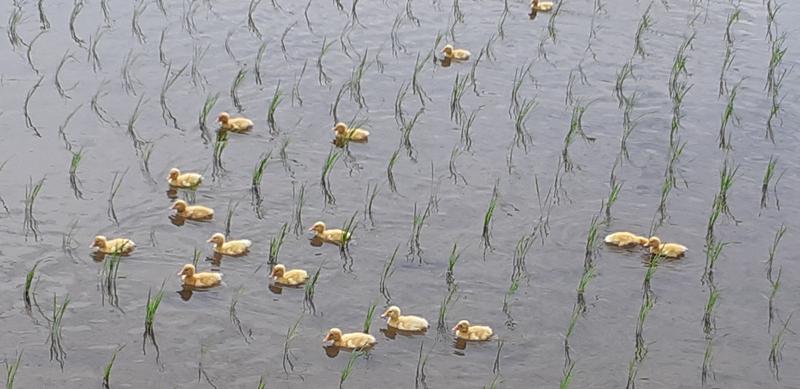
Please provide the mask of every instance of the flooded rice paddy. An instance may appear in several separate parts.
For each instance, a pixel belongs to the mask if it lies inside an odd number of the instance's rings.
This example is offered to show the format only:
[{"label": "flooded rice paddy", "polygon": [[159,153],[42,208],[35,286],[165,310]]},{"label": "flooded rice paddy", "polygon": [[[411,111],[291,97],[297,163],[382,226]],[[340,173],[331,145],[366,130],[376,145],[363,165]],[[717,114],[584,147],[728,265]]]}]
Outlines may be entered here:
[{"label": "flooded rice paddy", "polygon": [[[562,0],[549,12],[531,15],[527,1],[428,0],[188,1],[16,0],[1,7],[7,39],[0,41],[0,153],[1,352],[14,387],[216,388],[529,387],[620,388],[791,388],[800,386],[800,351],[793,314],[800,306],[798,174],[798,40],[796,24],[800,9],[795,1],[649,1]],[[690,251],[679,260],[650,257],[645,248],[620,249],[603,244],[604,235],[625,230],[687,245]],[[374,334],[378,343],[366,353],[323,348],[320,342],[331,327]],[[427,319],[432,327],[424,334],[396,333],[378,317],[390,304]],[[200,271],[222,272],[223,285],[207,290],[184,289],[176,272],[193,261]],[[137,246],[129,256],[93,255],[88,246],[96,235],[131,238]],[[278,263],[308,271],[314,281],[303,287],[278,287],[269,282],[270,269]],[[247,256],[218,257],[206,241],[215,233],[254,242]],[[457,342],[451,329],[461,319],[493,327],[495,336],[488,342]],[[174,217],[169,209],[175,198],[215,208],[213,221],[197,222]],[[351,231],[353,238],[343,247],[314,240],[307,230],[316,220]],[[217,133],[216,117],[223,110],[256,122],[249,134]],[[333,144],[333,126],[341,121],[370,131],[367,143]],[[172,167],[205,176],[197,190],[170,190],[165,178]],[[467,61],[445,61],[441,50],[447,43],[473,53]]]}]

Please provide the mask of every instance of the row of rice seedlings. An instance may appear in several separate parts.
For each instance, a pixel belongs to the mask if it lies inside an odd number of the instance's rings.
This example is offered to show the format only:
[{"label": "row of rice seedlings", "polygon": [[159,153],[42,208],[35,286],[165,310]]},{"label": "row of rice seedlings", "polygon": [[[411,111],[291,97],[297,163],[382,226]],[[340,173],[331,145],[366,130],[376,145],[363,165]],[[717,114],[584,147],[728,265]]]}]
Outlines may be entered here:
[{"label": "row of rice seedlings", "polygon": [[228,204],[226,217],[225,220],[225,236],[230,237],[231,228],[232,222],[233,217],[239,205],[239,202],[234,202],[231,200]]},{"label": "row of rice seedlings", "polygon": [[131,25],[132,34],[136,37],[138,41],[142,44],[146,43],[146,37],[142,31],[139,23],[139,19],[146,9],[149,4],[145,3],[144,0],[140,0],[138,4],[134,8],[132,16]]},{"label": "row of rice seedlings", "polygon": [[780,89],[785,77],[788,73],[790,69],[781,69],[783,59],[787,49],[784,45],[786,36],[783,34],[779,37],[772,41],[770,51],[770,61],[768,67],[767,81],[765,87],[768,96],[771,100],[770,114],[767,120],[767,130],[766,134],[767,138],[774,143],[773,121],[780,118],[778,116],[782,110],[781,105],[783,99],[780,95]]},{"label": "row of rice seedlings", "polygon": [[29,110],[29,105],[30,101],[37,89],[41,86],[44,76],[42,75],[27,93],[24,101],[23,110],[24,117],[25,119],[26,127],[32,130],[37,137],[41,137],[41,134],[37,128],[32,121]]},{"label": "row of rice seedlings", "polygon": [[63,87],[60,78],[60,73],[64,66],[68,61],[78,62],[76,58],[71,53],[69,49],[67,49],[58,64],[55,71],[54,76],[54,83],[57,91],[62,98],[68,99],[72,98],[66,93],[76,88],[78,84],[78,81],[70,87],[66,88]]},{"label": "row of rice seedlings", "polygon": [[64,360],[67,354],[63,347],[62,326],[63,317],[70,302],[70,298],[67,294],[59,305],[58,303],[56,294],[54,292],[53,297],[52,317],[49,319],[50,329],[48,339],[50,346],[50,360],[55,359],[63,370]]},{"label": "row of rice seedlings", "polygon": [[270,268],[278,263],[277,259],[281,248],[285,240],[286,235],[288,228],[288,223],[283,223],[279,231],[276,236],[270,239],[268,261]]},{"label": "row of rice seedlings", "polygon": [[734,110],[734,103],[741,81],[732,87],[728,95],[728,101],[722,115],[721,124],[719,132],[719,148],[725,150],[729,150],[733,148],[731,142],[731,136],[727,130],[727,126],[730,121],[737,126],[739,126],[739,119]]},{"label": "row of rice seedlings", "polygon": [[161,89],[159,99],[162,112],[162,118],[167,126],[171,125],[174,129],[180,129],[177,120],[167,105],[166,95],[169,90],[183,73],[189,65],[188,63],[185,65],[174,74],[171,71],[172,67],[170,62],[167,67]]},{"label": "row of rice seedlings", "polygon": [[770,351],[769,358],[770,366],[777,381],[780,381],[779,368],[780,363],[782,360],[782,351],[785,344],[784,337],[793,314],[790,314],[785,321],[783,326],[781,328],[772,338],[770,345]]},{"label": "row of rice seedlings", "polygon": [[75,27],[75,23],[84,5],[84,0],[75,0],[73,6],[70,16],[69,21],[69,28],[72,39],[75,43],[82,47],[85,42],[77,36]]},{"label": "row of rice seedlings", "polygon": [[373,185],[368,182],[365,195],[364,214],[365,220],[368,218],[371,224],[374,226],[373,211],[373,205],[376,198],[380,190],[379,184],[375,184]]},{"label": "row of rice seedlings", "polygon": [[267,121],[270,129],[270,134],[275,134],[279,132],[279,128],[277,126],[275,116],[276,111],[280,104],[283,100],[283,92],[280,87],[280,80],[277,84],[271,100],[268,109]]},{"label": "row of rice seedlings", "polygon": [[207,144],[210,140],[209,132],[206,123],[209,115],[212,111],[219,97],[219,93],[212,94],[214,95],[209,94],[206,99],[201,109],[199,114],[198,121],[200,127],[201,133],[201,137],[203,140],[203,142]]},{"label": "row of rice seedlings", "polygon": [[110,81],[106,80],[101,83],[96,92],[93,96],[91,100],[90,106],[92,110],[98,118],[103,122],[109,125],[119,126],[120,123],[117,120],[113,119],[105,108],[100,105],[100,98],[104,97],[110,93],[107,88]]},{"label": "row of rice seedlings", "polygon": [[107,202],[107,215],[115,224],[119,224],[117,216],[115,211],[114,204],[114,199],[117,194],[128,171],[127,168],[121,175],[117,172],[114,173],[110,187],[109,196]]},{"label": "row of rice seedlings", "polygon": [[[767,207],[768,197],[768,192],[769,186],[775,176],[778,159],[773,156],[770,156],[763,178],[762,177],[761,196],[760,205],[762,209]],[[779,209],[777,194],[777,184],[783,174],[782,173],[775,182],[773,186],[773,190],[776,198],[776,204]]]},{"label": "row of rice seedlings", "polygon": [[379,290],[384,297],[388,306],[391,301],[391,296],[388,289],[386,285],[387,280],[394,274],[394,264],[396,257],[398,251],[400,246],[398,244],[391,255],[386,260],[384,263],[383,270],[382,269],[379,285]]},{"label": "row of rice seedlings", "polygon": [[483,247],[484,261],[487,249],[493,250],[491,243],[491,229],[492,221],[499,195],[498,186],[500,182],[495,182],[490,200],[488,204],[487,209],[484,215],[481,239],[481,244]]},{"label": "row of rice seedlings", "polygon": [[326,204],[330,204],[331,205],[335,204],[335,198],[332,192],[329,187],[329,182],[330,174],[337,161],[338,161],[342,154],[342,152],[331,148],[328,155],[325,160],[323,166],[320,179],[320,182],[325,200]]},{"label": "row of rice seedlings", "polygon": [[739,21],[741,14],[740,2],[733,3],[734,9],[729,14],[727,20],[724,36],[725,48],[724,58],[719,79],[719,87],[718,96],[720,97],[727,92],[726,72],[730,69],[735,55],[734,38],[732,31],[733,24]]},{"label": "row of rice seedlings", "polygon": [[450,119],[457,124],[461,124],[464,119],[466,114],[461,104],[461,100],[466,90],[466,86],[468,79],[466,76],[462,77],[458,73],[455,78],[450,101]]},{"label": "row of rice seedlings", "polygon": [[650,259],[644,278],[643,287],[642,303],[638,314],[635,335],[635,342],[634,355],[629,364],[626,389],[631,389],[635,388],[639,368],[647,354],[647,346],[643,334],[645,322],[649,314],[654,307],[655,303],[655,297],[651,289],[651,281],[659,264],[663,261],[663,257],[657,256]]},{"label": "row of rice seedlings", "polygon": [[148,339],[152,342],[158,354],[158,347],[155,339],[154,324],[156,313],[164,296],[164,282],[158,292],[153,296],[150,289],[148,289],[144,325],[143,341],[142,344],[143,353],[147,354],[145,348]]},{"label": "row of rice seedlings", "polygon": [[26,239],[29,233],[33,233],[35,240],[38,240],[38,222],[34,216],[34,208],[35,202],[43,187],[46,178],[44,177],[35,183],[30,179],[25,191],[25,202],[23,228],[24,228]]},{"label": "row of rice seedlings", "polygon": [[646,54],[644,47],[644,34],[650,30],[654,23],[654,21],[650,14],[653,2],[651,2],[645,10],[642,15],[635,34],[634,41],[634,45],[633,56],[640,55],[644,61]]},{"label": "row of rice seedlings", "polygon": [[669,86],[669,91],[673,104],[673,112],[670,135],[670,147],[674,147],[677,136],[677,133],[681,126],[680,122],[683,115],[681,111],[682,103],[686,95],[692,87],[687,80],[689,76],[686,66],[688,58],[686,51],[690,46],[695,37],[694,33],[683,41],[678,50],[674,59],[670,75]]},{"label": "row of rice seedlings", "polygon": [[207,45],[203,50],[201,47],[195,45],[193,48],[193,55],[190,69],[192,83],[195,88],[200,87],[204,88],[204,86],[207,81],[200,71],[200,63],[203,59],[208,51],[211,45]]},{"label": "row of rice seedlings", "polygon": [[397,188],[393,173],[393,168],[398,159],[399,154],[401,150],[399,146],[391,155],[387,165],[387,177],[390,190],[394,193],[397,193]]},{"label": "row of rice seedlings", "polygon": [[109,362],[105,367],[103,373],[103,377],[102,384],[104,389],[110,389],[110,384],[111,372],[114,364],[116,360],[118,354],[127,344],[123,344],[116,348],[112,354],[111,358]]},{"label": "row of rice seedlings", "polygon": [[[289,375],[289,370],[294,371],[294,364],[292,361],[292,356],[290,347],[290,343],[296,338],[299,326],[303,318],[303,314],[288,328],[286,337],[284,341],[283,355],[283,359],[282,363],[284,372]],[[287,364],[290,367],[287,370]]]},{"label": "row of rice seedlings", "polygon": [[120,273],[118,272],[121,261],[121,255],[116,253],[108,256],[105,260],[100,272],[100,285],[102,300],[104,304],[107,297],[111,306],[121,310],[119,306],[119,299],[117,291],[117,281]]},{"label": "row of rice seedlings", "polygon": [[406,258],[411,258],[416,257],[421,263],[422,259],[421,255],[422,253],[420,238],[425,222],[430,215],[431,211],[431,204],[429,201],[424,211],[420,212],[419,213],[416,202],[414,205],[414,210],[412,222],[412,229],[409,241],[409,251]]},{"label": "row of rice seedlings", "polygon": [[244,292],[244,287],[240,286],[233,294],[231,300],[229,308],[229,317],[232,324],[236,327],[238,332],[243,338],[245,342],[249,344],[252,340],[252,330],[246,328],[242,323],[238,316],[237,311],[237,306],[240,299]]},{"label": "row of rice seedlings", "polygon": [[366,355],[366,352],[360,351],[353,351],[347,363],[344,367],[340,375],[339,389],[342,389],[345,382],[350,376],[355,365],[356,360],[361,357]]},{"label": "row of rice seedlings", "polygon": [[16,376],[21,365],[22,355],[23,357],[23,351],[20,351],[17,355],[17,357],[15,361],[11,363],[7,361],[5,362],[6,368],[6,389],[13,389]]},{"label": "row of rice seedlings", "polygon": [[315,294],[316,285],[319,279],[320,273],[324,262],[320,264],[320,265],[314,273],[306,283],[304,287],[304,309],[308,308],[313,315],[316,311],[316,309],[313,301]]}]

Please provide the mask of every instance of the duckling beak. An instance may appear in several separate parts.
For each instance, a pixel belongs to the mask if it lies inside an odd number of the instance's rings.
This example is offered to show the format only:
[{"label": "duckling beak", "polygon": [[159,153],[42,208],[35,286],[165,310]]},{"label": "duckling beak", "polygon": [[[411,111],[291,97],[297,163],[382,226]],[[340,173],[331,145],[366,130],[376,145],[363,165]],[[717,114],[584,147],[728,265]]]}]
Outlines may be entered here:
[{"label": "duckling beak", "polygon": [[457,331],[458,329],[458,325],[454,326],[451,330],[452,331]]},{"label": "duckling beak", "polygon": [[384,313],[379,317],[384,318],[386,318],[387,314],[388,313]]},{"label": "duckling beak", "polygon": [[183,275],[183,271],[180,271],[176,274],[179,276]]},{"label": "duckling beak", "polygon": [[90,244],[89,248],[93,248],[96,247],[96,243],[94,242]]},{"label": "duckling beak", "polygon": [[323,343],[328,342],[330,339],[330,334],[328,334],[323,338],[322,342],[323,340]]},{"label": "duckling beak", "polygon": [[214,243],[213,240],[214,239],[211,239],[207,240],[207,243]]},{"label": "duckling beak", "polygon": [[307,231],[314,231],[314,227],[313,226],[309,228],[308,229]]}]

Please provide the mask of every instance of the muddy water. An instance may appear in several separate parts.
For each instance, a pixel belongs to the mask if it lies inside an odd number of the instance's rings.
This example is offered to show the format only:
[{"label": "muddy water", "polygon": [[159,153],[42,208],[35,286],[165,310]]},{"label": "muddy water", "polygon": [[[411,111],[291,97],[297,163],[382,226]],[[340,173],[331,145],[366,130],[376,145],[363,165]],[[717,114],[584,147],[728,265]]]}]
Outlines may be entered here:
[{"label": "muddy water", "polygon": [[[798,148],[797,72],[789,71],[779,91],[784,106],[774,123],[775,143],[764,137],[771,104],[764,88],[770,56],[766,7],[759,2],[742,3],[739,21],[731,27],[735,57],[725,76],[729,89],[742,79],[734,104],[739,123],[728,123],[733,150],[718,148],[718,133],[728,94],[718,95],[730,2],[653,2],[652,25],[640,34],[644,56],[634,55],[634,37],[647,2],[619,2],[565,1],[554,20],[546,13],[531,19],[523,1],[502,2],[461,0],[455,12],[451,2],[418,0],[409,3],[416,25],[400,2],[363,1],[356,4],[358,23],[331,1],[260,3],[253,16],[262,38],[247,28],[247,2],[199,1],[187,2],[141,3],[108,2],[108,21],[98,1],[86,1],[73,21],[75,41],[69,29],[72,2],[48,1],[42,5],[50,26],[41,34],[36,2],[23,2],[16,32],[32,48],[0,41],[0,106],[3,132],[0,194],[8,210],[1,215],[2,356],[11,361],[24,350],[16,388],[101,386],[103,368],[122,344],[111,374],[112,387],[255,387],[262,376],[269,387],[336,387],[351,354],[329,357],[320,341],[329,327],[358,331],[371,304],[378,305],[371,329],[379,344],[356,363],[344,387],[415,386],[420,349],[426,358],[424,383],[429,387],[555,387],[573,362],[572,387],[625,387],[633,359],[639,387],[701,387],[707,349],[706,384],[711,387],[797,387],[800,352],[794,333],[785,331],[777,367],[769,361],[771,344],[798,305],[797,229]],[[584,271],[586,237],[593,216],[599,215],[599,235],[615,230],[650,231],[691,248],[685,258],[659,265],[650,283],[654,303],[640,335],[647,354],[636,358],[637,330],[647,258],[642,251],[599,247],[593,258],[596,276],[585,286],[585,311],[578,315],[566,355],[564,341],[576,304],[576,287]],[[676,144],[686,144],[673,169],[677,185],[668,195],[663,219],[658,209],[668,160],[672,106],[668,86],[673,60],[683,40],[694,34],[682,80],[691,86],[683,101]],[[196,193],[181,191],[176,195],[217,209],[217,219],[207,223],[171,224],[165,176],[172,166],[206,175]],[[268,289],[268,244],[286,222],[290,227],[278,261],[310,271],[321,268],[312,311],[305,305],[303,289]],[[715,267],[712,286],[704,278],[707,223],[724,159],[738,168],[728,200],[733,217],[721,216],[714,233],[726,245]],[[634,77],[624,81],[624,94],[638,96],[631,116],[638,122],[626,141],[629,157],[613,170],[622,189],[607,221],[601,209],[619,150],[624,114],[613,94],[618,72],[630,58]],[[371,131],[370,141],[341,151],[330,144],[334,101],[365,54],[362,106],[345,90],[335,112],[341,121],[355,118]],[[129,237],[138,243],[134,254],[120,261],[115,296],[102,285],[104,261],[98,263],[86,248],[96,234]],[[450,333],[436,331],[439,307],[451,288],[456,288],[443,325],[447,330],[463,318],[495,328],[494,341],[458,347]],[[346,258],[334,245],[313,246],[302,231],[318,219],[339,227],[355,213],[358,224]],[[423,336],[387,335],[377,316],[390,303],[427,318],[434,327]],[[251,134],[231,135],[218,163],[214,159],[214,116],[221,110],[249,115],[257,124]],[[209,291],[183,292],[176,272],[192,259],[194,248],[202,252],[199,268],[223,272],[224,286]],[[227,209],[233,209],[229,235],[254,241],[249,256],[212,261],[208,236],[225,230]],[[518,98],[537,101],[527,119],[527,148],[515,144],[515,122],[508,114],[515,74],[528,66]],[[798,64],[796,35],[791,23],[800,13],[795,2],[785,2],[776,17],[777,35],[786,32],[782,70]],[[53,296],[71,299],[63,318],[63,366],[51,356],[49,338]],[[461,102],[466,116],[475,111],[470,150],[462,139],[462,127],[451,120],[451,97],[455,79],[468,78]],[[472,50],[472,61],[443,67],[428,57],[438,33],[447,42]],[[574,168],[566,173],[560,158],[574,107],[587,107],[581,124],[590,142],[577,135],[567,151]],[[410,84],[419,55],[417,81],[427,98],[409,89],[401,105],[405,124],[421,111],[405,146],[395,108],[397,92]],[[142,337],[147,295],[163,285],[166,292],[155,317],[154,344]],[[781,224],[788,229],[775,254],[773,278],[781,268],[780,286],[770,308],[766,258]],[[24,228],[26,184],[46,179],[32,209],[38,230]],[[260,156],[271,151],[258,205],[252,204],[251,173]],[[336,204],[328,204],[319,181],[324,162],[330,152],[342,152],[327,181]],[[482,245],[483,219],[496,184],[498,199],[491,226],[491,249]],[[762,177],[771,156],[779,160],[765,208],[760,207]],[[187,65],[164,96],[178,128],[163,114],[160,99],[168,62],[172,74]],[[33,307],[28,311],[21,296],[26,274],[38,260]],[[515,245],[534,232],[522,274],[513,272]],[[420,252],[409,254],[413,219],[431,204],[419,236]],[[386,297],[378,288],[384,262],[399,247]],[[719,293],[711,330],[703,331],[704,307],[713,288]],[[282,94],[273,131],[267,126],[267,108],[279,84]],[[203,133],[197,120],[206,98],[219,94]],[[71,152],[84,152],[76,174],[77,194],[69,178]],[[298,235],[292,230],[300,186],[306,189]],[[454,242],[462,253],[448,285],[447,260]],[[300,318],[296,334],[288,344],[293,369],[283,360],[287,330]],[[379,187],[369,219],[364,211],[368,188]],[[247,71],[237,91],[239,110],[229,92],[240,69]],[[113,200],[116,222],[108,207],[114,175],[123,179]],[[388,183],[386,168],[395,150],[394,192]],[[257,84],[254,66],[261,41],[266,43]],[[484,53],[471,79],[472,64],[490,39],[491,59]],[[7,31],[16,8],[2,7]],[[508,293],[512,276],[521,274],[516,292]],[[322,75],[316,61],[326,43],[332,43],[322,59]],[[134,13],[142,37],[133,32]],[[451,177],[451,154],[458,177]],[[88,59],[95,42],[97,60]],[[41,76],[41,85],[25,100]]]}]

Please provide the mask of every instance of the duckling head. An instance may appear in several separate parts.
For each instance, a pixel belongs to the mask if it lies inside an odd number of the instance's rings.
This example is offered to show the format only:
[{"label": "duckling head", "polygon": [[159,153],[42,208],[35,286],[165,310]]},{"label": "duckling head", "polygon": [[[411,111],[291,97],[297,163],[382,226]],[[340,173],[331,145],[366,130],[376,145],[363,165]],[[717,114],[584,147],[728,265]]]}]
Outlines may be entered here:
[{"label": "duckling head", "polygon": [[213,243],[217,245],[218,246],[220,246],[225,243],[225,236],[221,233],[215,233],[208,239],[207,243]]},{"label": "duckling head", "polygon": [[283,276],[286,270],[285,266],[281,264],[277,264],[273,269],[270,276],[274,278],[279,278]]},{"label": "duckling head", "polygon": [[654,236],[649,238],[648,242],[643,246],[648,247],[653,247],[657,249],[661,246],[661,241],[659,237]]},{"label": "duckling head", "polygon": [[452,331],[459,332],[466,332],[469,330],[470,324],[467,320],[460,320],[452,329]]},{"label": "duckling head", "polygon": [[183,212],[186,210],[188,203],[187,205],[186,201],[182,200],[179,199],[174,202],[171,208],[176,210],[179,212]]},{"label": "duckling head", "polygon": [[180,276],[191,277],[195,274],[195,266],[191,264],[185,264],[180,272],[176,274]]},{"label": "duckling head", "polygon": [[171,180],[176,179],[180,174],[181,173],[180,170],[176,168],[172,168],[171,170],[170,168],[169,174],[167,178]]},{"label": "duckling head", "polygon": [[326,226],[324,222],[318,221],[313,226],[309,228],[309,231],[313,231],[319,233],[321,233],[325,231],[326,230]]},{"label": "duckling head", "polygon": [[347,130],[348,128],[346,124],[341,122],[338,122],[333,129],[337,134],[344,134]]},{"label": "duckling head", "polygon": [[391,306],[380,316],[383,318],[389,318],[393,319],[399,317],[401,313],[399,307],[395,306]]},{"label": "duckling head", "polygon": [[451,56],[453,52],[454,49],[452,45],[449,44],[445,45],[441,52],[443,53],[447,56]]},{"label": "duckling head", "polygon": [[225,124],[229,122],[230,116],[227,112],[221,112],[218,116],[218,122],[222,124]]},{"label": "duckling head", "polygon": [[341,340],[342,335],[342,331],[338,328],[331,328],[325,337],[324,336],[323,342],[331,341],[335,342]]},{"label": "duckling head", "polygon": [[93,243],[89,247],[92,248],[96,247],[101,248],[105,247],[107,242],[107,238],[106,237],[101,235],[97,235],[94,239]]}]

